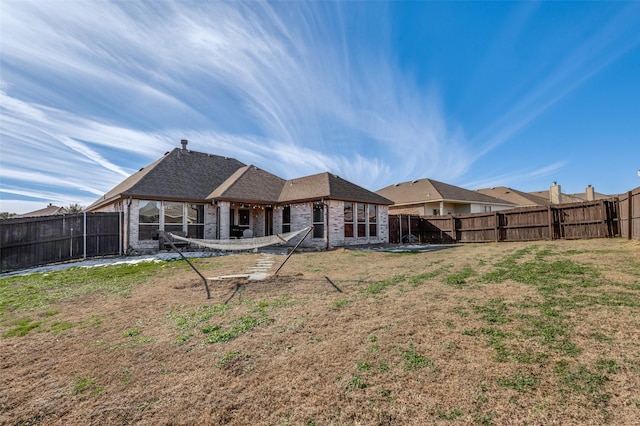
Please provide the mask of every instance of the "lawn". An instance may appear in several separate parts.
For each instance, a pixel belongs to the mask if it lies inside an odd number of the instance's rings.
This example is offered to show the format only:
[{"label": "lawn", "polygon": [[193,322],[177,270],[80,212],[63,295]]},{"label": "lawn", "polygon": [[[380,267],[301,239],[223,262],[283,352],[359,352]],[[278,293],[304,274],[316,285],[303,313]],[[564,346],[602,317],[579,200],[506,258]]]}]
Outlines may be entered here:
[{"label": "lawn", "polygon": [[[261,281],[230,280],[210,282],[212,298],[208,300],[201,279],[182,261],[79,268],[0,280],[0,424],[20,425],[119,424],[339,425],[508,424],[639,424],[640,401],[640,242],[617,239],[594,240],[460,245],[445,250],[423,253],[387,253],[340,250],[294,254],[277,277]],[[259,253],[192,260],[206,277],[241,273],[260,259]]]}]

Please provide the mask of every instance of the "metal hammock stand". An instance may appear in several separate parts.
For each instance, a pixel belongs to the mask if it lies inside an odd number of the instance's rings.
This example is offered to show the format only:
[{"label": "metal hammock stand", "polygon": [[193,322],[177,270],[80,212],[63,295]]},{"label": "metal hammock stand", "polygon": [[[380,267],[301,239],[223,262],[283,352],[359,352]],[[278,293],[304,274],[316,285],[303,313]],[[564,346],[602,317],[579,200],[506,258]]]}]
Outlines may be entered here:
[{"label": "metal hammock stand", "polygon": [[215,240],[193,239],[179,236],[169,232],[162,231],[158,231],[165,239],[172,249],[177,252],[200,277],[203,280],[207,295],[207,299],[211,298],[207,279],[202,274],[182,253],[175,245],[173,240],[183,241],[209,248],[220,250],[251,250],[276,244],[283,244],[305,231],[307,232],[290,251],[273,275],[276,275],[299,246],[306,238],[313,229],[313,225],[297,231],[271,236],[250,238],[233,240]]}]

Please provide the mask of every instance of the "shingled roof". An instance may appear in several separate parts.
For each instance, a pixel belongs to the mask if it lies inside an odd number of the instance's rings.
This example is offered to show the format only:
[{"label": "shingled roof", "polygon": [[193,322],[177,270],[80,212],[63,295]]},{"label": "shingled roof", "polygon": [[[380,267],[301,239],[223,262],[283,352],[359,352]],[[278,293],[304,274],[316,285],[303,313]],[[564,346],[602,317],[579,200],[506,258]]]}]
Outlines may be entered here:
[{"label": "shingled roof", "polygon": [[395,184],[376,191],[376,193],[391,200],[397,205],[401,205],[443,201],[452,202],[478,203],[495,205],[514,206],[511,202],[477,192],[468,190],[463,188],[426,178],[417,180]]},{"label": "shingled roof", "polygon": [[285,183],[284,179],[251,165],[239,169],[217,188],[212,193],[207,196],[207,200],[218,200],[251,203],[277,203],[280,195]]},{"label": "shingled roof", "polygon": [[282,203],[301,202],[322,199],[329,199],[367,203],[385,205],[390,205],[394,203],[386,198],[328,172],[327,172],[286,181],[278,201]]},{"label": "shingled roof", "polygon": [[244,164],[236,159],[192,151],[185,149],[175,148],[156,161],[130,176],[102,197],[87,208],[87,210],[93,210],[121,198],[132,197],[140,199],[148,198],[152,199],[175,200],[200,202],[205,201],[209,194],[221,185]]},{"label": "shingled roof", "polygon": [[477,192],[511,202],[521,207],[530,206],[544,206],[552,204],[548,198],[544,198],[530,193],[520,191],[507,187],[502,186],[500,187],[486,188],[475,190]]},{"label": "shingled roof", "polygon": [[41,216],[60,215],[64,214],[68,214],[68,210],[66,208],[53,205],[50,203],[47,207],[34,211],[14,216],[16,218],[36,217]]}]

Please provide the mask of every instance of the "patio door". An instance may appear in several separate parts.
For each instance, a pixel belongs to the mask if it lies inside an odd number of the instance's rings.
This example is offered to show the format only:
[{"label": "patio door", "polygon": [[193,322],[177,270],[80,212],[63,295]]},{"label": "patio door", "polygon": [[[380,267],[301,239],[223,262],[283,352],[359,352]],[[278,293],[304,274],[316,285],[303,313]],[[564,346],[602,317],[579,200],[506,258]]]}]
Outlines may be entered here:
[{"label": "patio door", "polygon": [[271,207],[266,207],[265,210],[265,236],[272,235],[273,235],[273,208]]}]

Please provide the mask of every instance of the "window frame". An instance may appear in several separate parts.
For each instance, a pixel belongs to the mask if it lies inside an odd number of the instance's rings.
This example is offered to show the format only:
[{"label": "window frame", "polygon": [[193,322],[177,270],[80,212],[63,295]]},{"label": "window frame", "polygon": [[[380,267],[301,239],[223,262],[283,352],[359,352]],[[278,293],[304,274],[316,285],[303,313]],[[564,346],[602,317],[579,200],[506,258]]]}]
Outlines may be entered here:
[{"label": "window frame", "polygon": [[[321,201],[312,203],[312,223],[314,227],[312,239],[325,239],[325,216],[326,218],[325,210],[325,206],[324,202]],[[316,212],[320,212],[321,220],[317,220]]]},{"label": "window frame", "polygon": [[[345,239],[350,238],[356,239],[361,238],[377,238],[379,233],[378,224],[378,205],[366,203],[344,202],[343,229],[343,234]],[[347,212],[351,209],[350,213]]]},{"label": "window frame", "polygon": [[284,233],[291,232],[291,206],[287,205],[282,207],[282,232]]}]

